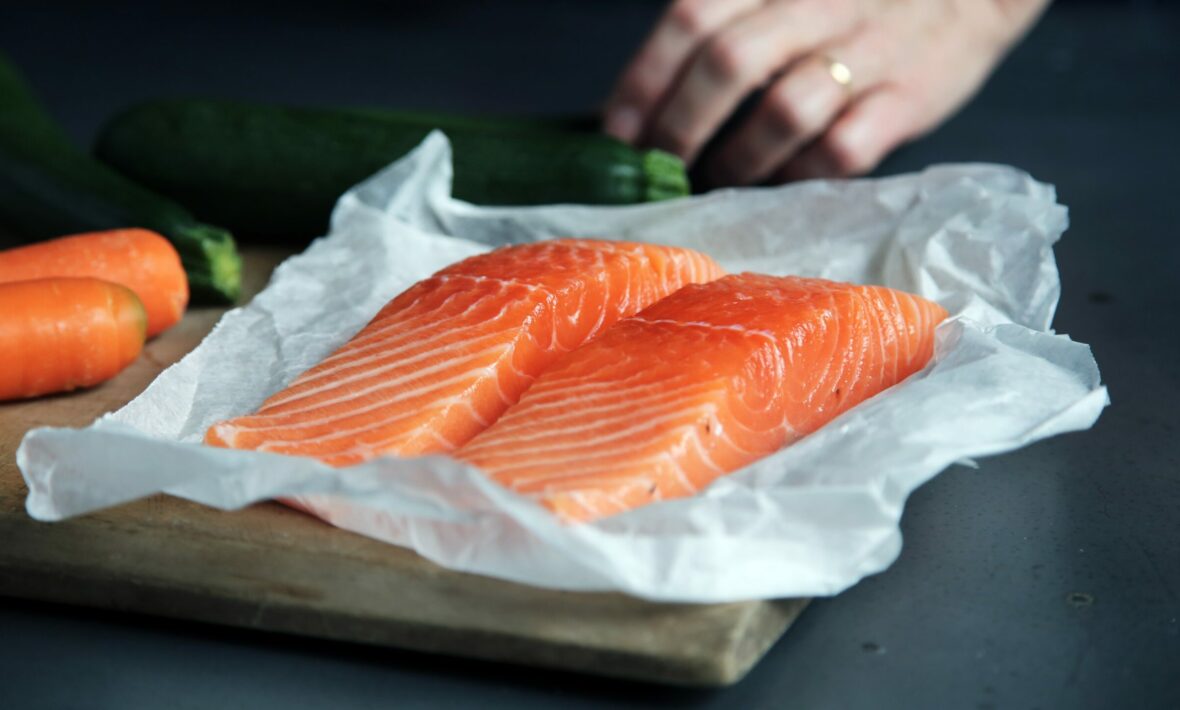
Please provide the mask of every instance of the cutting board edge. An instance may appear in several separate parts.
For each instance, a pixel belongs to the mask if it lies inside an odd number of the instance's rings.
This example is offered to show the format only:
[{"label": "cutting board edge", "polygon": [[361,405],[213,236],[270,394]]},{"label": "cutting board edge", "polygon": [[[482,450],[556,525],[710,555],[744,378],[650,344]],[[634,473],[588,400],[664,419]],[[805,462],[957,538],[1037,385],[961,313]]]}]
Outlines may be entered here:
[{"label": "cutting board edge", "polygon": [[[101,610],[147,618],[155,617],[269,634],[333,641],[529,667],[544,667],[556,670],[685,687],[714,688],[735,684],[745,676],[795,620],[809,600],[795,599],[756,603],[732,653],[675,657],[595,649],[525,637],[508,637],[488,631],[457,630],[429,624],[382,624],[383,633],[374,634],[371,620],[361,617],[349,619],[344,615],[316,614],[318,626],[306,624],[307,611],[295,605],[271,604],[262,612],[257,604],[226,597],[211,597],[192,590],[171,588],[166,595],[154,594],[162,588],[120,580],[102,580],[50,573],[30,567],[19,568],[0,557],[0,568],[15,573],[0,579],[0,596]],[[332,625],[343,620],[350,623],[331,632]],[[368,628],[369,634],[352,633],[355,628]],[[758,630],[752,639],[750,626]]]}]

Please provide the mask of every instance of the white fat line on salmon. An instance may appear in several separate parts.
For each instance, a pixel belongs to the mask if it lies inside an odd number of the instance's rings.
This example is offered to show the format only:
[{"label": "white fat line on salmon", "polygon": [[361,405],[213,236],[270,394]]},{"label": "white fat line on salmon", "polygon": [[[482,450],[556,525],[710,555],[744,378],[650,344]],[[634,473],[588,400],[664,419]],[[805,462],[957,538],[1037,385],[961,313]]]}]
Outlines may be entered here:
[{"label": "white fat line on salmon", "polygon": [[[913,304],[914,309],[918,311],[919,315],[919,323],[917,333],[922,334],[929,334],[932,339],[934,327],[938,325],[930,322],[932,313],[927,309],[922,307],[912,296],[906,295]],[[921,350],[923,355],[926,351],[927,337],[919,337],[915,339],[917,345]],[[910,361],[911,368],[915,362],[912,358]]]},{"label": "white fat line on salmon", "polygon": [[277,393],[263,406],[272,406],[294,397],[306,394],[308,387],[334,375],[376,362],[386,362],[395,357],[411,353],[434,353],[442,345],[455,346],[474,341],[498,337],[503,331],[493,331],[472,336],[470,331],[476,330],[475,325],[446,330],[434,330],[435,335],[424,338],[416,338],[417,330],[389,338],[377,347],[372,347],[372,354],[355,351],[348,354],[351,359],[325,367],[325,363],[316,366],[299,376],[287,389]]},{"label": "white fat line on salmon", "polygon": [[309,386],[343,371],[349,371],[374,361],[383,361],[400,354],[429,351],[446,342],[461,342],[472,337],[467,332],[482,324],[472,324],[457,328],[446,329],[430,328],[433,334],[426,338],[416,337],[421,331],[429,329],[422,327],[408,328],[399,332],[388,334],[379,342],[363,347],[353,347],[354,342],[346,345],[332,357],[323,361],[299,375],[288,387],[272,396],[263,406],[272,406],[304,393]]},{"label": "white fat line on salmon", "polygon": [[[368,452],[377,451],[389,451],[409,440],[420,438],[420,434],[424,429],[421,424],[407,430],[399,428],[394,434],[381,431],[412,417],[412,413],[407,413],[402,416],[392,418],[375,426],[364,426],[336,432],[326,435],[301,439],[272,439],[259,443],[256,448],[261,451],[308,456],[327,461],[363,456]],[[380,437],[375,439],[365,439],[365,435]]]},{"label": "white fat line on salmon", "polygon": [[[589,506],[585,501],[580,493],[571,493],[567,498],[571,503],[582,511],[583,515],[578,517],[591,517],[600,514],[598,510]],[[536,496],[539,498],[544,498],[540,496]]]},{"label": "white fat line on salmon", "polygon": [[860,326],[861,339],[860,343],[864,346],[854,353],[855,375],[853,380],[855,392],[858,388],[856,401],[865,399],[866,395],[881,378],[879,368],[874,374],[873,351],[873,343],[874,331],[871,320],[866,319]]},{"label": "white fat line on salmon", "polygon": [[[622,473],[611,471],[607,473],[561,481],[539,481],[535,484],[527,487],[507,486],[513,490],[524,495],[545,498],[561,498],[578,493],[586,495],[613,493],[617,491],[635,488],[650,490],[652,486],[661,483],[659,479],[678,478],[675,474],[660,476],[661,467],[668,463],[662,455],[657,455],[638,460],[636,468],[643,473],[632,472]],[[646,483],[641,486],[635,485],[638,480]]]},{"label": "white fat line on salmon", "polygon": [[[373,359],[359,365],[354,363],[338,366],[330,375],[349,369],[352,374],[336,378],[314,387],[308,387],[328,376],[317,373],[316,377],[303,381],[296,380],[284,393],[291,392],[290,396],[264,403],[258,414],[279,416],[309,411],[341,401],[341,399],[315,401],[299,408],[278,410],[281,406],[290,405],[323,394],[343,391],[349,385],[403,370],[419,362],[435,360],[452,350],[467,350],[486,341],[503,342],[503,331],[466,339],[458,339],[442,347],[427,347],[414,356],[407,358],[403,357],[406,347],[393,351],[386,357],[374,359],[383,364],[373,367]],[[441,369],[451,363],[465,361],[496,348],[488,347],[462,359],[453,358],[436,365],[433,369]],[[399,382],[431,370],[417,369],[402,375],[399,379],[382,383]],[[345,400],[357,396],[355,391],[345,391]],[[357,367],[365,367],[362,371],[351,372]],[[511,347],[510,341],[498,347]]]},{"label": "white fat line on salmon", "polygon": [[[887,373],[890,361],[896,359],[890,357],[888,337],[886,333],[887,324],[889,320],[887,307],[884,302],[883,294],[876,290],[869,302],[871,309],[871,317],[868,324],[871,338],[875,336],[878,343],[879,358],[876,370],[872,375],[866,385],[866,392],[876,389],[883,389],[896,383],[896,373]],[[893,361],[895,371],[898,364]]]},{"label": "white fat line on salmon", "polygon": [[643,481],[642,487],[649,489],[659,482],[650,473],[657,470],[659,465],[666,462],[661,455],[644,458],[643,463],[653,464],[642,468],[643,473],[631,472],[616,472],[612,474],[597,476],[590,480],[570,480],[549,482],[523,490],[512,487],[512,489],[530,496],[538,495],[543,496],[580,493],[609,492],[630,488],[641,488],[636,482]]},{"label": "white fat line on salmon", "polygon": [[[370,443],[367,447],[371,452],[379,454],[391,453],[396,454],[398,450],[405,450],[408,446],[411,450],[419,451],[424,448],[419,442],[424,439],[431,441],[439,451],[449,452],[457,448],[456,444],[444,435],[435,427],[421,425],[409,431],[392,438],[379,439],[375,442]],[[342,457],[348,456],[351,450],[346,450],[338,455]]]},{"label": "white fat line on salmon", "polygon": [[324,365],[355,352],[366,350],[371,342],[380,347],[386,343],[386,335],[392,330],[412,328],[417,331],[419,323],[425,323],[426,328],[436,324],[440,319],[440,312],[444,312],[451,308],[455,300],[475,298],[462,305],[464,310],[443,316],[443,320],[460,317],[468,312],[474,304],[482,303],[499,294],[458,290],[447,293],[440,302],[426,304],[425,309],[416,313],[412,312],[421,302],[431,296],[437,296],[439,291],[436,289],[428,291],[418,298],[409,306],[390,311],[385,311],[397,298],[382,308],[370,323],[340,349],[319,364]]},{"label": "white fat line on salmon", "polygon": [[[636,412],[632,415],[560,428],[549,427],[546,421],[546,428],[531,435],[501,439],[489,435],[489,440],[496,443],[486,445],[494,451],[510,450],[513,455],[532,455],[536,453],[557,450],[565,450],[571,453],[587,449],[594,449],[607,442],[613,442],[635,433],[658,429],[658,424],[678,421],[691,416],[697,410],[715,408],[712,403],[676,408],[677,401],[673,400],[668,406],[650,407]],[[646,419],[640,424],[614,429],[610,429],[620,420],[629,420],[656,412],[669,412],[673,413]],[[579,437],[578,442],[572,445],[564,440],[578,434],[592,432],[600,435],[590,438]],[[693,421],[682,425],[691,426],[702,419],[698,417]],[[522,442],[538,442],[542,443],[518,445]]]},{"label": "white fat line on salmon", "polygon": [[506,287],[516,286],[525,288],[530,291],[550,291],[545,286],[520,279],[508,278],[483,274],[459,273],[445,273],[438,276],[445,283],[452,280],[461,281],[466,280],[478,283],[491,283]]},{"label": "white fat line on salmon", "polygon": [[626,504],[626,497],[633,492],[639,492],[650,501],[658,501],[663,499],[659,482],[648,478],[622,481],[610,487],[586,487],[526,494],[536,499],[556,505],[572,503],[591,517],[601,517],[605,515],[623,511],[631,507]]},{"label": "white fat line on salmon", "polygon": [[440,452],[450,452],[457,448],[456,444],[442,435],[435,427],[420,425],[411,430],[377,440],[323,455],[321,458],[329,462],[338,461],[365,461],[373,454],[381,455],[385,454],[400,455],[399,452],[408,450],[417,452],[425,449],[418,443],[424,438],[434,442]]},{"label": "white fat line on salmon", "polygon": [[[618,453],[644,448],[647,441],[637,441],[632,445],[612,448],[609,452],[574,456],[577,452],[587,448],[596,448],[603,441],[643,430],[642,426],[617,431],[611,437],[600,437],[573,447],[560,445],[520,447],[515,445],[521,438],[500,439],[498,431],[495,437],[490,437],[488,443],[478,448],[484,452],[481,457],[475,447],[463,448],[462,456],[487,461],[508,456],[516,458],[539,452],[562,449],[578,460],[576,466],[579,473],[586,470],[584,462],[605,457],[611,459],[603,465],[608,468],[617,464],[613,462]],[[681,436],[690,437],[699,445],[701,420],[713,423],[714,434],[723,444],[749,458],[764,455],[738,443],[731,431],[741,434],[743,439],[758,437],[761,431],[746,424],[736,417],[731,418],[727,427],[722,427],[715,403],[706,403],[694,407],[677,410],[687,415],[694,411],[705,410],[711,413],[704,417],[694,417],[692,421],[678,426],[686,430]],[[559,430],[547,429],[538,437],[527,437],[533,439],[569,434],[587,427],[570,427]],[[782,417],[781,424],[775,427],[782,430],[785,437],[796,436],[796,430]],[[519,466],[496,467],[497,472],[522,468],[530,468],[532,464],[546,459],[530,459]],[[649,420],[643,424],[660,423],[676,419],[676,414],[666,417]],[[671,445],[670,451],[684,451],[686,445],[683,440],[678,444]],[[635,414],[641,417],[654,407]],[[702,451],[702,456],[712,462]]]},{"label": "white fat line on salmon", "polygon": [[[385,414],[390,415],[377,420],[368,419],[348,429],[333,429],[323,434],[311,436],[307,430],[324,425],[259,427],[245,431],[249,433],[276,431],[290,436],[278,436],[263,441],[267,444],[280,444],[293,447],[312,446],[338,441],[347,444],[349,440],[354,440],[368,432],[381,430],[411,419],[419,418],[423,413],[423,409],[408,411],[400,409],[395,413],[379,412],[378,416]],[[463,392],[446,398],[432,401],[425,409],[430,415],[431,420],[437,421],[452,401],[465,397],[468,388],[464,387]],[[438,387],[431,388],[419,396],[424,397],[441,389],[447,389],[447,383],[440,383]],[[339,417],[334,421],[344,421],[361,415],[351,411],[347,416]]]},{"label": "white fat line on salmon", "polygon": [[[515,440],[506,441],[499,438],[499,431],[484,444],[478,437],[472,442],[480,442],[478,446],[470,444],[462,448],[459,455],[463,458],[481,462],[497,472],[508,470],[511,466],[501,466],[496,462],[507,457],[516,460],[530,452],[542,450],[552,450],[558,447],[535,447],[523,448],[513,445]],[[719,417],[713,416],[709,421],[716,423],[716,435],[723,444],[747,458],[759,457],[766,452],[757,452],[738,443],[738,440],[757,439],[763,431],[746,424],[735,417],[725,427],[721,426]],[[620,452],[631,451],[645,447],[648,442],[636,441],[632,446],[616,447],[598,456],[577,457],[576,467],[579,474],[587,470],[585,463],[589,459],[607,456],[609,460],[600,467],[596,467],[591,470],[607,469],[618,465],[613,456]],[[799,438],[796,431],[783,417],[775,428],[780,430],[784,439]],[[699,437],[700,420],[683,424],[686,431]],[[514,468],[529,468],[534,461],[530,460]],[[585,447],[568,450],[572,453]],[[561,430],[564,434],[570,430]]]},{"label": "white fat line on salmon", "polygon": [[[694,451],[699,461],[703,462],[708,470],[714,474],[710,480],[726,473],[725,469],[718,465],[709,455],[703,444],[699,430],[695,428],[689,432],[687,437],[686,448]],[[681,466],[685,479],[689,481],[692,489],[697,490],[703,487],[695,482]],[[732,446],[732,440],[723,431],[720,436]]]},{"label": "white fat line on salmon", "polygon": [[[897,313],[901,320],[900,330],[907,336],[902,339],[900,345],[904,347],[904,363],[912,363],[913,351],[908,320],[905,316],[906,309],[905,305],[909,304],[911,311],[917,304],[911,299],[905,298],[905,304],[899,294],[893,293],[894,300],[898,307]],[[919,313],[922,309],[918,308]]]},{"label": "white fat line on salmon", "polygon": [[[899,363],[901,340],[897,319],[900,315],[901,309],[894,290],[889,289],[881,292],[878,319],[881,325],[882,350],[884,354],[883,362],[891,364],[890,382],[897,382]],[[894,305],[893,309],[884,303],[885,296],[889,297]]]},{"label": "white fat line on salmon", "polygon": [[[294,451],[308,455],[329,454],[339,455],[349,452],[351,448],[333,448],[332,443],[348,444],[359,439],[367,446],[375,446],[387,448],[395,442],[408,437],[407,431],[399,431],[373,441],[362,439],[366,434],[375,433],[409,419],[418,418],[423,410],[403,411],[376,421],[370,420],[350,429],[333,431],[328,434],[298,438],[270,440],[261,445],[272,451]],[[428,405],[427,410],[432,412],[429,422],[418,425],[412,432],[427,426],[435,426],[455,404],[471,405],[466,395],[470,388],[465,388],[463,392],[433,401]],[[497,383],[497,391],[503,401],[504,396]],[[317,449],[317,451],[304,451],[309,447]],[[284,430],[294,430],[294,427],[283,427]],[[431,392],[442,387],[436,387],[426,391]]]},{"label": "white fat line on salmon", "polygon": [[[520,340],[515,340],[510,345],[512,351],[504,360],[502,365],[512,376],[524,381],[526,389],[536,377],[536,374],[521,371],[515,364],[516,355],[516,351],[520,345]],[[500,391],[503,399],[511,404],[515,403],[515,399],[509,398]]]},{"label": "white fat line on salmon", "polygon": [[[415,313],[409,307],[386,312],[384,307],[367,326],[340,349],[321,362],[320,366],[363,352],[383,347],[388,343],[388,336],[391,332],[400,331],[412,333],[418,330],[437,328],[440,323],[463,319],[474,309],[488,302],[500,302],[500,309],[495,316],[481,318],[477,323],[490,323],[498,320],[506,314],[509,309],[520,304],[520,299],[506,296],[500,292],[482,292],[467,290],[455,290],[447,293],[440,302],[422,304],[422,309]],[[439,296],[439,290],[435,289],[415,300],[416,305],[430,296]],[[538,286],[530,290],[545,291]],[[469,299],[459,305],[454,302]],[[463,310],[455,310],[457,304]],[[523,288],[528,289],[527,285],[521,284]]]},{"label": "white fat line on salmon", "polygon": [[[510,309],[523,308],[521,302],[508,300],[502,303],[498,312],[492,316],[472,322],[463,318],[470,310],[441,317],[438,313],[428,314],[412,319],[402,319],[400,313],[387,316],[378,328],[368,332],[362,331],[359,337],[352,340],[305,374],[318,377],[323,373],[330,373],[336,371],[327,367],[343,360],[348,360],[336,367],[352,366],[360,355],[377,352],[382,356],[423,347],[428,343],[460,337],[462,333],[476,329],[484,330],[506,317]],[[425,340],[413,339],[415,335],[424,330],[430,330],[436,334]],[[408,344],[390,350],[390,346],[409,340]],[[379,329],[381,337],[373,342],[370,336],[374,336]],[[515,325],[508,325],[502,331],[511,330]]]},{"label": "white fat line on salmon", "polygon": [[612,304],[611,297],[612,282],[616,280],[610,277],[610,273],[604,273],[600,280],[602,287],[602,291],[601,306],[598,311],[598,318],[588,331],[584,341],[594,337],[606,321],[608,311],[612,310],[616,313],[624,313],[626,308],[626,304]]},{"label": "white fat line on salmon", "polygon": [[678,487],[682,490],[691,492],[697,490],[676,457],[678,451],[663,451],[627,462],[631,472],[618,472],[618,465],[608,462],[598,466],[586,466],[573,473],[553,473],[551,468],[549,475],[524,482],[515,478],[510,487],[529,494],[541,483],[541,490],[556,494],[565,493],[581,490],[601,490],[610,486],[626,486],[637,480],[652,481],[657,484],[662,483],[665,489]]},{"label": "white fat line on salmon", "polygon": [[456,448],[456,444],[444,436],[436,429],[431,429],[426,432],[435,442],[437,444],[442,447],[444,451],[449,451]]},{"label": "white fat line on salmon", "polygon": [[[347,368],[355,368],[358,364],[377,360],[386,361],[392,356],[417,350],[428,350],[440,341],[461,342],[473,331],[486,331],[486,335],[473,336],[477,338],[492,337],[517,330],[517,318],[513,316],[511,324],[498,330],[486,330],[493,324],[504,319],[510,307],[526,308],[518,302],[504,302],[494,316],[476,322],[464,321],[454,327],[451,321],[460,320],[463,313],[440,319],[437,315],[426,323],[426,328],[408,328],[408,323],[394,320],[382,325],[383,330],[399,329],[399,333],[386,337],[382,337],[381,341],[362,348],[354,348],[356,340],[348,343],[333,355],[305,373],[288,388],[301,387]],[[359,355],[369,353],[379,350],[379,355],[368,360],[359,359]],[[420,330],[430,329],[435,334],[425,338],[416,337]],[[347,360],[331,368],[323,367],[341,360]],[[272,397],[282,397],[288,394],[286,389]],[[396,343],[408,343],[397,347],[390,347]],[[533,302],[532,309],[536,310],[539,304]]]},{"label": "white fat line on salmon", "polygon": [[[681,372],[675,372],[658,379],[648,379],[650,374],[642,370],[635,370],[625,379],[595,382],[563,388],[548,387],[538,396],[537,386],[551,384],[547,375],[524,393],[520,401],[495,422],[495,428],[492,432],[482,433],[466,446],[466,452],[487,447],[482,441],[493,436],[501,442],[511,441],[506,435],[523,430],[535,432],[538,424],[537,413],[556,409],[558,413],[542,420],[546,426],[569,419],[581,419],[588,415],[625,407],[629,419],[640,416],[652,407],[636,411],[636,407],[660,400],[665,394],[668,398],[685,399],[718,389],[717,379],[702,382]],[[783,408],[784,394],[779,388],[769,399],[766,406],[756,411],[766,411]],[[773,381],[782,382],[782,358],[774,358],[776,375]],[[754,412],[736,392],[729,392],[722,383],[723,390],[728,396],[737,397],[747,411]],[[587,403],[607,400],[618,404],[599,407],[585,407]],[[576,375],[565,379],[576,383],[580,378]],[[605,419],[599,416],[595,425],[600,425]],[[735,425],[746,427],[736,417]],[[638,380],[644,384],[630,384]]]},{"label": "white fat line on salmon", "polygon": [[[502,372],[497,370],[495,363],[483,368],[484,376],[480,377],[476,374],[468,378],[472,383],[460,393],[429,404],[428,407],[440,411],[431,418],[436,421],[444,417],[454,405],[459,404],[467,409],[476,423],[485,428],[491,424],[476,411],[469,394],[482,383],[493,383],[497,398],[505,409],[514,403],[514,398],[507,395],[501,387],[500,376]],[[309,438],[291,439],[302,444],[345,437],[363,429],[382,428],[420,414],[422,410],[413,410],[375,422],[367,422],[362,426],[343,432],[338,436],[331,435]],[[464,375],[434,383],[433,386],[423,387],[402,394],[395,398],[383,400],[377,407],[370,407],[363,411],[392,406],[412,396],[423,397],[456,382],[464,382]],[[509,346],[509,352],[500,359],[508,361],[508,366],[514,373],[520,373],[511,364],[516,347],[515,343]],[[298,424],[280,427],[256,427],[252,431],[278,428],[300,430],[308,427]],[[532,377],[521,373],[519,376],[525,388]],[[338,418],[340,420],[352,418],[360,409]]]},{"label": "white fat line on salmon", "polygon": [[662,325],[686,328],[698,328],[712,331],[735,332],[744,335],[749,335],[764,338],[777,345],[780,339],[775,332],[758,329],[753,329],[739,325],[723,325],[701,321],[684,321],[672,319],[651,319],[638,315],[631,318],[632,321],[653,325]]},{"label": "white fat line on salmon", "polygon": [[[332,454],[332,458],[350,458],[358,455],[367,459],[369,454],[395,453],[399,450],[405,450],[406,444],[414,444],[425,437],[440,446],[439,451],[449,452],[459,447],[441,433],[434,421],[420,424],[409,430],[398,433],[390,437],[384,437],[375,441],[363,441],[354,447],[341,450]],[[465,410],[467,414],[478,426],[485,427],[489,424],[475,409],[470,399],[460,396],[452,396],[440,405],[441,412],[431,420],[446,420],[454,407],[458,406]],[[412,450],[419,451],[423,448],[415,445]]]},{"label": "white fat line on salmon", "polygon": [[[407,432],[401,432],[370,442],[356,449],[349,448],[333,454],[334,460],[347,459],[359,452],[374,451],[392,451],[404,445],[406,441],[418,440],[422,434],[433,436],[435,440],[446,443],[446,447],[441,451],[451,451],[456,447],[454,443],[440,435],[433,423],[427,422]],[[486,427],[491,423],[478,413],[474,404],[465,392],[431,404],[440,411],[430,418],[435,421],[445,419],[454,406],[463,407],[479,427]],[[303,443],[343,438],[366,429],[382,429],[409,418],[421,412],[408,412],[403,415],[381,421],[375,424],[351,429],[339,436],[321,436],[315,439],[304,439],[289,442],[288,449],[297,449]],[[496,381],[496,389],[501,403],[511,403]]]},{"label": "white fat line on salmon", "polygon": [[[562,341],[561,335],[558,331],[558,323],[562,322],[567,332],[576,331],[584,310],[587,309],[586,299],[588,290],[584,281],[577,289],[577,305],[571,310],[559,308],[559,304],[555,302],[550,304],[551,316],[551,349],[566,351],[571,349],[581,343],[576,343],[572,346],[568,345]],[[601,312],[607,310],[604,308],[599,310],[601,319]],[[564,312],[564,315],[558,315]]]},{"label": "white fat line on salmon", "polygon": [[616,380],[597,380],[586,382],[585,373],[575,372],[557,377],[551,368],[531,387],[525,393],[520,402],[522,406],[527,403],[531,406],[552,403],[555,399],[567,405],[566,397],[579,397],[583,395],[597,397],[601,394],[609,395],[621,387],[628,387],[636,380],[657,384],[684,377],[681,373],[675,372],[663,378],[651,379],[649,373],[641,369],[632,370],[629,376]]},{"label": "white fat line on salmon", "polygon": [[[850,334],[847,342],[840,350],[842,356],[840,360],[843,368],[841,375],[850,370],[848,375],[837,378],[836,383],[842,383],[850,390],[848,394],[853,396],[862,383],[863,357],[868,344],[866,334],[863,327],[863,318],[858,317],[859,300],[854,298],[846,310],[850,317],[840,319],[850,321]],[[821,387],[817,392],[820,397],[821,407],[827,411],[827,406],[823,404],[824,398],[828,396]],[[838,400],[835,407],[839,407]]]},{"label": "white fat line on salmon", "polygon": [[[292,404],[309,399],[318,394],[339,396],[313,401],[297,407],[276,411],[277,404],[268,407],[255,416],[266,416],[278,418],[294,416],[317,411],[334,405],[352,401],[377,392],[382,392],[427,375],[452,369],[464,363],[483,360],[493,356],[496,363],[502,360],[504,352],[512,349],[513,343],[504,343],[456,357],[424,367],[407,369],[406,364],[412,364],[422,359],[433,359],[428,355],[400,361],[392,365],[368,371],[364,377],[352,377],[335,381],[332,385],[319,388],[316,392],[303,393],[280,404]],[[362,389],[348,388],[348,384],[374,382],[378,382]],[[389,373],[393,378],[380,378]]]},{"label": "white fat line on salmon", "polygon": [[[384,409],[413,398],[445,388],[449,385],[465,382],[478,382],[488,377],[496,377],[496,362],[485,366],[467,369],[449,378],[434,381],[412,389],[398,390],[398,386],[414,378],[404,377],[344,398],[338,399],[312,409],[269,415],[255,415],[231,421],[242,430],[255,432],[288,429],[294,432],[308,428],[337,422],[376,410]],[[321,410],[332,404],[354,401],[364,396],[388,391],[395,390],[396,396],[379,400],[368,405],[347,409],[339,416],[290,422],[286,420],[308,412]],[[483,353],[490,352],[490,348],[469,358],[453,360],[434,370],[454,369],[455,365],[470,360],[483,359]],[[238,422],[248,422],[253,419],[268,420],[268,424],[241,426]],[[500,350],[507,351],[511,349],[506,347]],[[408,412],[412,415],[418,412]]]},{"label": "white fat line on salmon", "polygon": [[922,332],[925,325],[924,310],[915,302],[910,299],[906,300],[915,316],[912,323],[907,320],[906,325],[911,337],[907,339],[907,363],[913,362],[918,353],[917,351],[921,349],[921,341],[913,335]]},{"label": "white fat line on salmon", "polygon": [[[677,438],[676,428],[693,428],[701,421],[715,415],[716,406],[703,404],[693,408],[678,410],[672,414],[647,420],[640,424],[614,431],[606,435],[580,440],[572,445],[562,436],[566,430],[548,430],[550,444],[520,447],[508,446],[496,449],[481,458],[486,461],[493,452],[496,458],[511,457],[516,463],[495,467],[497,473],[515,470],[541,468],[555,462],[575,461],[575,466],[580,466],[582,462],[606,457],[617,458],[624,453],[650,446],[652,438]],[[602,447],[606,444],[634,438],[630,445],[617,445],[604,452]],[[551,452],[563,452],[559,456],[537,457],[533,455]],[[640,440],[639,435],[653,431],[658,436]]]},{"label": "white fat line on salmon", "polygon": [[452,451],[456,445],[433,428],[420,426],[391,438],[382,439],[375,442],[360,444],[355,447],[317,457],[333,466],[349,465],[362,462],[381,455],[398,455],[401,450],[421,451],[425,449],[420,443],[423,439],[433,442],[435,448],[440,451]]},{"label": "white fat line on salmon", "polygon": [[[597,412],[611,410],[615,404],[600,407],[588,406],[605,400],[625,407],[633,405],[638,401],[646,401],[649,393],[673,395],[677,392],[690,388],[704,389],[707,385],[691,380],[681,374],[653,381],[643,378],[643,371],[638,371],[627,380],[599,383],[606,386],[591,394],[578,394],[571,389],[548,392],[546,398],[528,398],[529,391],[497,424],[497,432],[501,434],[521,428],[530,428],[536,423],[530,420],[539,412],[555,410],[557,413],[547,418],[545,422],[556,421],[571,417],[580,417]],[[628,386],[627,381],[640,379],[646,384]],[[641,400],[631,399],[638,396]]]},{"label": "white fat line on salmon", "polygon": [[[817,335],[823,336],[823,343],[827,346],[822,358],[823,368],[814,380],[811,389],[805,392],[803,400],[793,400],[809,408],[814,407],[816,396],[831,386],[826,384],[832,380],[833,364],[840,364],[840,371],[835,380],[839,384],[839,376],[843,374],[843,364],[839,355],[842,336],[844,332],[844,319],[839,316],[838,304],[829,292],[830,302],[827,307],[815,306],[819,317],[813,321],[815,330],[811,331],[809,340],[813,342]],[[789,338],[784,340],[789,346],[795,345]],[[797,345],[806,345],[802,340]]]},{"label": "white fat line on salmon", "polygon": [[[645,416],[650,412],[666,411],[668,407],[658,405],[674,405],[680,402],[693,400],[698,393],[713,390],[711,386],[705,385],[686,391],[663,391],[643,397],[635,397],[633,392],[622,392],[617,400],[608,405],[596,407],[583,407],[579,401],[576,409],[546,418],[542,421],[525,422],[523,417],[536,415],[537,407],[529,407],[527,411],[521,411],[521,419],[511,423],[501,419],[502,424],[497,422],[494,438],[490,435],[488,441],[494,441],[496,446],[504,446],[547,438],[547,432],[530,425],[542,424],[549,430],[566,420],[573,419],[581,423],[557,430],[566,435],[576,432],[596,430],[611,426],[618,422]],[[524,434],[508,436],[511,432],[525,430]],[[473,444],[466,450],[475,451],[481,447]],[[582,421],[587,417],[595,416],[594,421]]]}]

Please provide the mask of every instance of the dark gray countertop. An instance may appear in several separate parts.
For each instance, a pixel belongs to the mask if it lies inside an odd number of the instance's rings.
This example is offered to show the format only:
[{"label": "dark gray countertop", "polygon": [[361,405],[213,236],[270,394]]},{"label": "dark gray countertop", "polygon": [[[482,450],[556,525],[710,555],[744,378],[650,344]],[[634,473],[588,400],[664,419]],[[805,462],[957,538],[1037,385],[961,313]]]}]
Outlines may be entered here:
[{"label": "dark gray countertop", "polygon": [[[938,132],[898,153],[879,171],[884,175],[948,161],[1009,162],[1056,186],[1073,223],[1057,250],[1064,288],[1055,328],[1093,346],[1113,402],[1094,428],[981,461],[979,470],[953,467],[913,494],[902,522],[906,546],[894,566],[833,599],[817,600],[745,681],[724,691],[691,691],[0,599],[0,707],[269,707],[612,706],[870,708],[985,708],[1180,707],[1180,448],[1176,402],[1180,392],[1179,202],[1173,177],[1180,160],[1180,41],[1180,12],[1156,2],[1104,5],[1072,3],[1056,6],[971,105]],[[365,103],[457,109],[566,112],[592,108],[657,11],[656,4],[613,2],[453,3],[441,10],[419,1],[377,11],[347,0],[319,10],[299,2],[282,14],[247,1],[205,3],[200,10],[91,10],[51,1],[34,10],[0,9],[0,45],[21,67],[76,137],[87,141],[104,117],[135,99],[164,94],[208,94],[313,103]]]}]

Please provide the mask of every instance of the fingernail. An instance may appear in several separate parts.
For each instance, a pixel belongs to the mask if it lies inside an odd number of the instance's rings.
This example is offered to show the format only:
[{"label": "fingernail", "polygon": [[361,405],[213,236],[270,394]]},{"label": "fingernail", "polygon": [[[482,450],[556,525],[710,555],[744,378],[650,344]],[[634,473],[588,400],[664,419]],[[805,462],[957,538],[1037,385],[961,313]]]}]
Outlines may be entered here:
[{"label": "fingernail", "polygon": [[610,110],[607,114],[604,126],[605,132],[625,142],[632,143],[637,139],[640,130],[641,116],[635,108],[627,105],[621,105]]}]

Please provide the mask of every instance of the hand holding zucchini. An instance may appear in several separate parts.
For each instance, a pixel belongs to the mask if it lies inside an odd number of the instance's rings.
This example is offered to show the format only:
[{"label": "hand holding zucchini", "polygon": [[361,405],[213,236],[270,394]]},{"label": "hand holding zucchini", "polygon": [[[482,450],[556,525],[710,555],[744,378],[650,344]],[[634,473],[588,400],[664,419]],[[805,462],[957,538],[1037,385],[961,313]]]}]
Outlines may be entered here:
[{"label": "hand holding zucchini", "polygon": [[115,117],[103,128],[96,146],[96,156],[129,177],[188,206],[202,216],[246,235],[305,240],[325,233],[332,207],[342,193],[416,147],[433,128],[443,129],[453,145],[455,197],[484,205],[565,203],[628,204],[682,196],[690,191],[681,160],[661,151],[639,151],[603,134],[570,131],[568,124],[540,119],[470,118],[448,115],[353,109],[312,109],[204,100],[168,100],[137,105]]},{"label": "hand holding zucchini", "polygon": [[240,289],[240,261],[232,236],[222,229],[200,223],[184,208],[139,186],[76,148],[32,96],[13,67],[0,55],[0,232],[8,245],[39,240],[58,235],[138,226],[164,235],[176,248],[186,271],[194,300],[227,303],[236,300]]}]

